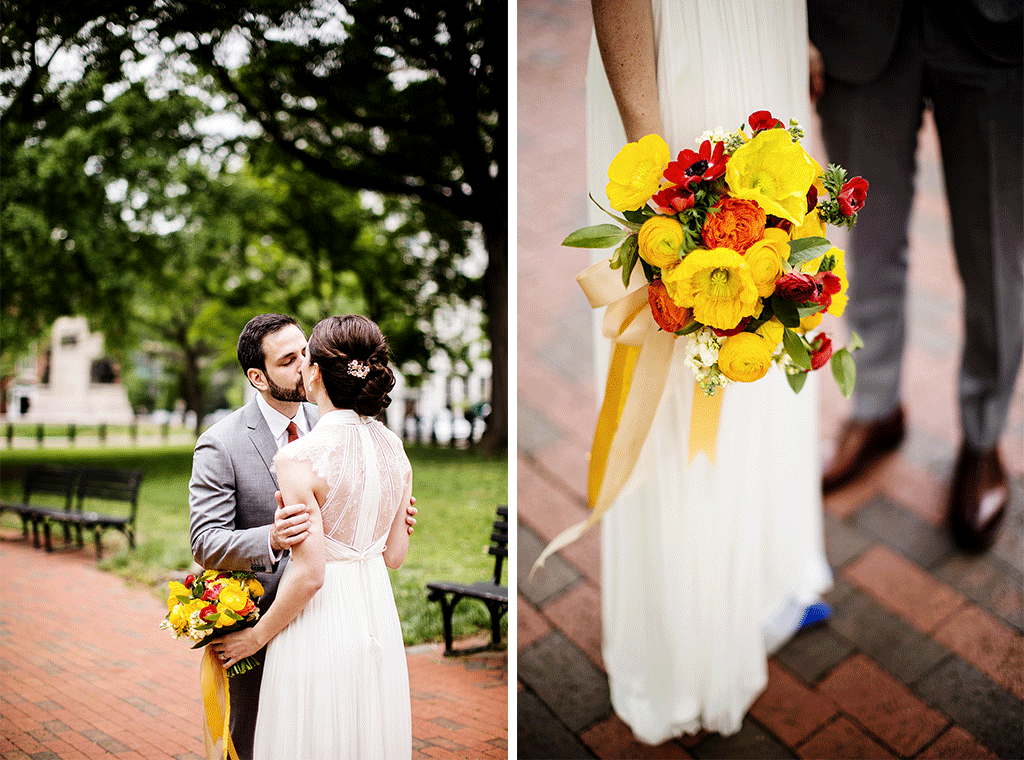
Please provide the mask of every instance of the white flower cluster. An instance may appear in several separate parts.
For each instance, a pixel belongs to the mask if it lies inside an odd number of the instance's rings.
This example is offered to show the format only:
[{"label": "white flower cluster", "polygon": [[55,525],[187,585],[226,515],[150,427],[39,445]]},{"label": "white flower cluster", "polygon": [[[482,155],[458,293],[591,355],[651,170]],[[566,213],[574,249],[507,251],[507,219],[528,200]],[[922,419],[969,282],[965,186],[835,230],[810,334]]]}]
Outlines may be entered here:
[{"label": "white flower cluster", "polygon": [[209,631],[198,630],[199,626],[204,625],[200,615],[201,610],[195,610],[190,616],[188,629],[186,633],[193,641],[197,643],[203,640],[209,633]]},{"label": "white flower cluster", "polygon": [[726,130],[723,127],[719,126],[712,130],[705,131],[696,141],[697,145],[699,146],[706,140],[710,140],[713,144],[717,142],[726,142],[730,136],[730,132]]},{"label": "white flower cluster", "polygon": [[707,395],[714,395],[719,388],[723,388],[732,382],[722,374],[717,365],[718,356],[724,339],[717,337],[712,329],[704,327],[689,335],[684,362],[695,374],[697,383]]},{"label": "white flower cluster", "polygon": [[775,363],[788,375],[795,375],[807,371],[795,364],[787,352],[783,350],[773,356]]}]

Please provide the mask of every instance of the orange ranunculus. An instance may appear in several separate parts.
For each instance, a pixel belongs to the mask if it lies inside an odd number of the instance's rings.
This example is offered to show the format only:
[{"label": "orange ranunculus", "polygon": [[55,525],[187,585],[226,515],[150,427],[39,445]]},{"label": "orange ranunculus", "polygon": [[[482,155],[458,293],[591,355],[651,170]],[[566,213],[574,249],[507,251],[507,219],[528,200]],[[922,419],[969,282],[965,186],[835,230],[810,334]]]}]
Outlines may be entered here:
[{"label": "orange ranunculus", "polygon": [[741,253],[762,237],[765,230],[766,216],[765,211],[754,201],[726,197],[714,205],[715,211],[709,211],[702,232],[703,240],[708,248],[724,247]]},{"label": "orange ranunculus", "polygon": [[655,279],[648,287],[648,298],[653,318],[658,325],[667,332],[675,332],[683,328],[690,321],[691,315],[690,310],[679,306],[675,302],[670,296],[666,287],[661,279]]}]

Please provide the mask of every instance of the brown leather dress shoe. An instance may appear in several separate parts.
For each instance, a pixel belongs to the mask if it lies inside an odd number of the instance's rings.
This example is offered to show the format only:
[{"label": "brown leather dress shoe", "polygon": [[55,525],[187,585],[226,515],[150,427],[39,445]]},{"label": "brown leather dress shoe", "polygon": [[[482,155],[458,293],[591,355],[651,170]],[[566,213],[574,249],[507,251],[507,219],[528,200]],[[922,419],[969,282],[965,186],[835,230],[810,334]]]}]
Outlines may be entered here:
[{"label": "brown leather dress shoe", "polygon": [[971,552],[980,552],[989,548],[995,540],[998,529],[1005,515],[1010,495],[1006,473],[996,448],[983,452],[976,452],[965,444],[961,448],[954,471],[950,494],[949,525],[953,539],[961,549]]},{"label": "brown leather dress shoe", "polygon": [[859,421],[851,420],[847,422],[840,437],[836,452],[824,470],[822,482],[823,493],[828,493],[848,483],[863,473],[868,466],[885,454],[897,449],[905,436],[904,414],[902,407],[898,407],[889,417],[878,420]]}]

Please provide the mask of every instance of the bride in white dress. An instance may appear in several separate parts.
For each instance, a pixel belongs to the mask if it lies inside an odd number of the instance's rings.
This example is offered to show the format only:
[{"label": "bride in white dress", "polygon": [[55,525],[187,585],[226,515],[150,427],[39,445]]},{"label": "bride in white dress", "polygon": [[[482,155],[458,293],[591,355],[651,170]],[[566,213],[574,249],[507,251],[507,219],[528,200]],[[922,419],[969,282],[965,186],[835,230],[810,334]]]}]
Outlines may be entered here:
[{"label": "bride in white dress", "polygon": [[[602,652],[615,711],[641,741],[652,744],[704,729],[727,734],[738,731],[745,713],[767,682],[766,657],[799,627],[804,610],[832,585],[824,550],[817,425],[817,387],[813,373],[798,396],[776,368],[756,383],[733,383],[724,392],[715,465],[702,455],[687,463],[694,376],[683,363],[685,339],[677,339],[668,384],[632,477],[602,521]],[[753,111],[766,110],[786,122],[792,117],[809,127],[808,52],[805,3],[788,0],[594,0],[595,31],[587,82],[588,188],[594,197],[603,201],[609,163],[624,144],[651,132],[663,135],[673,156],[710,129],[737,129]],[[602,396],[610,344],[599,334],[601,313],[596,314],[598,398]],[[591,224],[608,220],[595,208]]]},{"label": "bride in white dress", "polygon": [[393,386],[386,341],[376,324],[361,316],[329,317],[313,328],[301,369],[307,398],[317,403],[320,419],[310,433],[281,449],[274,460],[284,502],[313,504],[310,535],[293,549],[275,601],[254,627],[225,637],[226,668],[268,643],[254,741],[254,757],[258,760],[345,758],[373,760],[411,757],[411,713],[407,665],[400,624],[386,567],[398,568],[405,559],[409,538],[403,515],[411,495],[411,468],[399,438],[373,417],[391,402],[387,394]]}]

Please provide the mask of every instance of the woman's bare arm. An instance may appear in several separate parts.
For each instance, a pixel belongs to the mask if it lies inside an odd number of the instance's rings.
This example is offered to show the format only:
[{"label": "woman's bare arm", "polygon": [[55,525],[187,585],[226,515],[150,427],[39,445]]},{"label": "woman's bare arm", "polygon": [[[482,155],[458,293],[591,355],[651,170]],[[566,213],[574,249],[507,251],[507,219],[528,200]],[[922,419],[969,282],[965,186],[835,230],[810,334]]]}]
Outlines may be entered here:
[{"label": "woman's bare arm", "polygon": [[592,10],[597,41],[606,73],[628,140],[633,142],[648,134],[664,135],[657,90],[657,73],[652,0],[592,0]]},{"label": "woman's bare arm", "polygon": [[[309,464],[280,456],[275,459],[278,478],[285,503],[302,503],[310,505],[310,530],[306,539],[292,548],[291,568],[282,580],[274,601],[255,626],[212,641],[215,651],[222,652],[228,659],[221,659],[225,668],[229,667],[240,660],[257,652],[294,619],[323,584],[325,568],[325,550],[321,512],[311,484],[312,474]],[[406,538],[404,512],[399,521]]]}]

